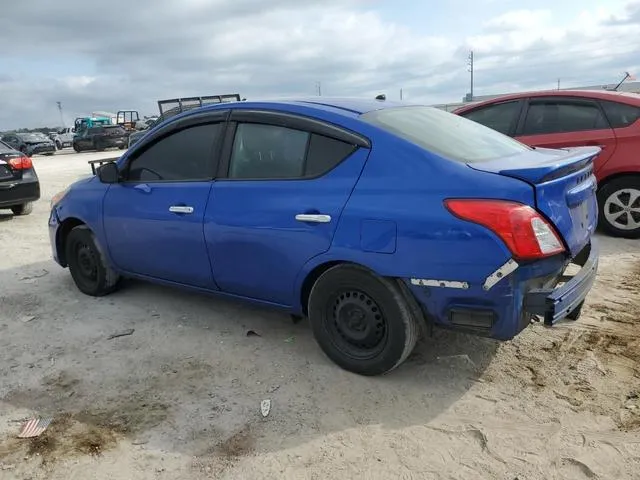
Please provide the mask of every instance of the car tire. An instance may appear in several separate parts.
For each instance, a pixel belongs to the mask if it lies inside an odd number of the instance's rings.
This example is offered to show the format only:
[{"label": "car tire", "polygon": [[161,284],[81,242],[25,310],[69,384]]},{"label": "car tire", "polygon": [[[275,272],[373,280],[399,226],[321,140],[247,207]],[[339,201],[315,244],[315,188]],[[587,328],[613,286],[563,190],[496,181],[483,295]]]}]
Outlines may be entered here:
[{"label": "car tire", "polygon": [[[618,178],[604,184],[598,191],[599,217],[599,225],[606,232],[613,236],[617,237],[635,239],[640,237],[640,176],[634,176],[633,175]],[[625,212],[624,208],[631,208]],[[635,197],[635,201],[629,202]]]},{"label": "car tire", "polygon": [[387,373],[402,364],[414,348],[420,331],[418,319],[396,281],[380,277],[359,266],[343,264],[330,268],[319,277],[313,286],[309,298],[308,306],[309,318],[315,338],[324,353],[341,368],[354,373],[370,376]]},{"label": "car tire", "polygon": [[77,226],[70,231],[65,243],[65,253],[68,266],[72,277],[78,289],[84,294],[97,297],[106,295],[116,290],[119,285],[120,277],[107,263],[103,254],[97,244],[93,233],[87,226]]},{"label": "car tire", "polygon": [[63,147],[61,142],[57,141],[55,144],[57,150],[61,150]]},{"label": "car tire", "polygon": [[33,210],[33,204],[32,202],[28,202],[23,204],[11,207],[11,209],[14,215],[18,216],[22,216],[31,214]]},{"label": "car tire", "polygon": [[73,149],[76,153],[80,153],[82,151],[78,145],[74,142],[72,145]]}]

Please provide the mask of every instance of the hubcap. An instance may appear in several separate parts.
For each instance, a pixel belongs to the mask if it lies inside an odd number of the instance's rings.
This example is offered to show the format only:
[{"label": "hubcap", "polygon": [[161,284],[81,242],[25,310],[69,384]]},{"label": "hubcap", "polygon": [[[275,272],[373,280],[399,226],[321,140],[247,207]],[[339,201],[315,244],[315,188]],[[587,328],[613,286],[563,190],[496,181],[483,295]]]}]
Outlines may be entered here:
[{"label": "hubcap", "polygon": [[384,346],[384,341],[387,335],[387,322],[375,301],[367,294],[357,291],[344,291],[335,297],[328,313],[329,321],[328,326],[337,345],[345,354],[355,357],[368,357],[376,355]]},{"label": "hubcap", "polygon": [[97,272],[98,262],[95,253],[91,247],[85,244],[79,244],[77,247],[76,254],[78,262],[78,267],[80,272],[83,277],[89,280],[95,280],[97,277]]},{"label": "hubcap", "polygon": [[604,205],[604,215],[606,220],[615,227],[622,230],[634,230],[640,228],[640,190],[631,188],[617,190],[607,198]]}]

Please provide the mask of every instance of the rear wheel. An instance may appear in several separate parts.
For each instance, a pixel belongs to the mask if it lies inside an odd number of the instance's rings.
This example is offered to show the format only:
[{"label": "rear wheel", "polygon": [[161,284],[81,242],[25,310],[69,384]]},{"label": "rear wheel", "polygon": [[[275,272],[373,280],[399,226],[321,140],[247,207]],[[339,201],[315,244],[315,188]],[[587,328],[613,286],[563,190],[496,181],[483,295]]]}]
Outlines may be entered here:
[{"label": "rear wheel", "polygon": [[11,207],[11,209],[14,215],[19,216],[23,216],[32,213],[33,209],[33,203],[29,202],[23,204]]},{"label": "rear wheel", "polygon": [[613,236],[627,238],[640,238],[640,177],[636,176],[628,176],[613,180],[605,184],[598,192],[599,212],[599,223],[604,230]]},{"label": "rear wheel", "polygon": [[418,321],[399,287],[395,281],[379,277],[360,267],[352,265],[339,265],[328,270],[319,277],[311,290],[308,307],[309,317],[316,340],[326,355],[343,369],[363,375],[379,375],[392,370],[401,364],[413,350],[417,341],[419,329]]},{"label": "rear wheel", "polygon": [[105,296],[118,288],[120,277],[106,262],[96,243],[94,235],[86,226],[78,226],[71,230],[65,242],[65,253],[70,272],[76,285],[81,292],[91,296]]}]

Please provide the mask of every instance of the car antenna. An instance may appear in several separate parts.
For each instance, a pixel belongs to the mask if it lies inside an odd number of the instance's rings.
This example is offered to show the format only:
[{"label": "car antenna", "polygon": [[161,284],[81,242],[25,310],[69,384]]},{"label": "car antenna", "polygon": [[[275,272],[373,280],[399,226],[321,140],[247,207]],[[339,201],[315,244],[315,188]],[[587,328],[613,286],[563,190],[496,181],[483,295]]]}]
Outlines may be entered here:
[{"label": "car antenna", "polygon": [[614,87],[612,91],[617,91],[618,89],[631,75],[629,72],[625,72],[625,74],[621,81]]}]

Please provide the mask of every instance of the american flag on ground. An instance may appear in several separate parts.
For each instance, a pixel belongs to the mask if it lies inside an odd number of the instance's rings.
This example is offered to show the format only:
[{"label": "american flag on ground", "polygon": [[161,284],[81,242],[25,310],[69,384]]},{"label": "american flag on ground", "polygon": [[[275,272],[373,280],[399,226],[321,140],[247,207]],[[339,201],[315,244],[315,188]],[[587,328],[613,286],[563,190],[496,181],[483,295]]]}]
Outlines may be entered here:
[{"label": "american flag on ground", "polygon": [[21,431],[18,436],[18,438],[31,438],[36,437],[42,434],[49,426],[52,421],[52,418],[48,417],[46,418],[35,418],[31,419],[24,423]]}]

